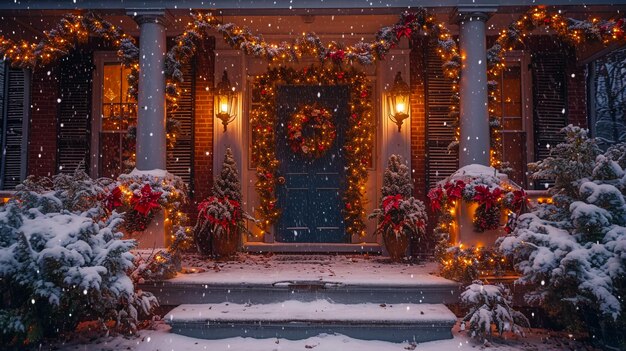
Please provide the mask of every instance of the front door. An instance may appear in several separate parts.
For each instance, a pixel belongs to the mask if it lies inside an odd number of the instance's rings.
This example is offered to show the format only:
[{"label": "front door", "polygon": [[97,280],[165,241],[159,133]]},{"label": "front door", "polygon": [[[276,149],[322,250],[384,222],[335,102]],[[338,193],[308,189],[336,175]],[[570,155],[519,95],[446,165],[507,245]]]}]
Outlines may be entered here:
[{"label": "front door", "polygon": [[[277,224],[275,240],[279,242],[306,243],[345,243],[350,240],[346,234],[341,208],[343,208],[342,194],[345,183],[344,157],[342,151],[346,131],[349,102],[349,91],[347,86],[297,86],[285,85],[278,88],[276,102],[277,109],[276,142],[276,155],[280,163],[278,176],[281,182],[277,187],[278,206],[283,211]],[[288,122],[296,111],[306,105],[313,105],[314,103],[330,112],[336,131],[336,137],[327,151],[318,157],[303,154],[293,150],[288,138]],[[302,131],[303,137],[310,137],[313,131],[305,125]]]}]

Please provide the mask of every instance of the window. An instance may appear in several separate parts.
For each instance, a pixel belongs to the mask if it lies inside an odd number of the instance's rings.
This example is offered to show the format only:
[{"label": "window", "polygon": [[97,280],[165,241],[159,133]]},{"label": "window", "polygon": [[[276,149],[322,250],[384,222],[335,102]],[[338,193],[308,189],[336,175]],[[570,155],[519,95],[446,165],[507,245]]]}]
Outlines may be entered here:
[{"label": "window", "polygon": [[28,129],[30,98],[29,94],[30,72],[26,70],[10,68],[4,61],[0,61],[0,145],[1,149],[0,156],[0,190],[11,190],[23,181],[26,175],[26,169],[28,133]]},{"label": "window", "polygon": [[505,62],[506,66],[498,77],[497,86],[495,93],[496,101],[493,112],[497,116],[501,118],[502,128],[502,157],[511,169],[508,174],[510,179],[522,186],[527,186],[526,171],[527,163],[532,160],[532,144],[531,140],[532,134],[532,122],[530,106],[531,93],[528,74],[524,67],[528,67],[527,59],[523,52],[517,51],[508,54]]},{"label": "window", "polygon": [[591,100],[590,113],[592,117],[592,132],[599,142],[600,147],[605,148],[611,145],[622,142],[626,142],[626,49],[622,49],[611,53],[597,60],[591,64],[590,75]]},{"label": "window", "polygon": [[98,176],[115,178],[121,174],[130,172],[134,166],[135,148],[135,139],[132,133],[136,125],[137,105],[133,97],[128,94],[128,87],[127,76],[130,70],[119,63],[114,56],[112,57],[107,54],[96,55],[96,76],[94,80],[94,116],[101,116],[92,122],[92,129],[97,131],[93,136],[98,138],[92,142],[92,176]]}]

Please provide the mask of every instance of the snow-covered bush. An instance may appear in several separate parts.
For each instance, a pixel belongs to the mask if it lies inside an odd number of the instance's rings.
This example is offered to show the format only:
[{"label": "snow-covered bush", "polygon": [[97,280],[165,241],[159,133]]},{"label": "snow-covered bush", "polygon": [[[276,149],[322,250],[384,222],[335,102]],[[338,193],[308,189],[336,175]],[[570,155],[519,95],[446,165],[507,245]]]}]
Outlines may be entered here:
[{"label": "snow-covered bush", "polygon": [[521,275],[519,282],[533,287],[526,297],[529,302],[540,304],[570,327],[582,326],[596,337],[605,337],[611,326],[626,327],[624,315],[626,288],[626,181],[623,166],[625,145],[614,146],[604,154],[600,154],[594,140],[587,137],[587,131],[577,127],[569,126],[564,129],[566,135],[565,142],[554,148],[549,158],[534,165],[536,178],[555,180],[552,203],[539,205],[535,211],[520,216],[516,230],[508,236],[498,241],[499,249],[516,263],[516,268]]},{"label": "snow-covered bush", "polygon": [[383,185],[381,190],[382,198],[380,207],[374,210],[369,216],[370,220],[374,218],[378,220],[377,232],[384,236],[394,234],[396,237],[405,236],[415,237],[419,242],[425,239],[425,226],[428,219],[424,203],[412,196],[413,186],[408,167],[404,162],[401,156],[391,155],[388,161],[388,165],[383,176]]},{"label": "snow-covered bush", "polygon": [[123,222],[121,215],[115,212],[108,214],[100,200],[102,190],[109,181],[92,180],[80,170],[73,175],[59,175],[39,181],[30,178],[20,185],[16,194],[0,211],[0,304],[0,344],[17,346],[35,343],[43,337],[55,335],[73,329],[81,320],[116,320],[118,327],[132,330],[141,314],[148,315],[156,304],[156,299],[149,293],[134,290],[133,282],[127,273],[134,268],[133,255],[129,252],[136,244],[131,240],[123,240],[118,228]]},{"label": "snow-covered bush", "polygon": [[463,319],[463,323],[469,323],[469,329],[472,337],[483,339],[490,337],[492,334],[492,326],[501,335],[505,332],[513,332],[523,336],[523,327],[530,327],[528,319],[521,312],[514,310],[511,306],[511,297],[509,291],[502,285],[483,285],[481,281],[477,281],[466,287],[465,291],[461,294],[461,303],[470,309]]},{"label": "snow-covered bush", "polygon": [[213,195],[201,202],[198,206],[198,218],[194,230],[194,238],[198,251],[204,254],[208,254],[212,252],[211,243],[212,237],[220,238],[224,240],[231,236],[239,236],[241,231],[248,231],[244,223],[244,219],[255,220],[243,210],[242,205],[241,187],[235,159],[230,148],[226,150],[220,175],[215,178],[213,189]]}]

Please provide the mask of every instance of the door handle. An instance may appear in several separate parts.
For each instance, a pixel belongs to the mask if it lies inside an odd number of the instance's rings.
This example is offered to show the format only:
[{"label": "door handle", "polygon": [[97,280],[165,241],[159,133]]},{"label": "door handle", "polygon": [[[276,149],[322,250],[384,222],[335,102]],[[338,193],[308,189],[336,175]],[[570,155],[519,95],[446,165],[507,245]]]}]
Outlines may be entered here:
[{"label": "door handle", "polygon": [[277,180],[278,184],[283,185],[284,185],[286,181],[284,177],[282,176],[278,177]]}]

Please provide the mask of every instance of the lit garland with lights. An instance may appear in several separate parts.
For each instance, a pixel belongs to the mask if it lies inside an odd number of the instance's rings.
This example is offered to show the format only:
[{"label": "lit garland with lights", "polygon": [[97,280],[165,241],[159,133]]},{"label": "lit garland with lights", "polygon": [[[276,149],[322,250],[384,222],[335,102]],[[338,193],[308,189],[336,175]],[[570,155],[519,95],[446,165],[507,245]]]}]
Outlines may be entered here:
[{"label": "lit garland with lights", "polygon": [[553,31],[557,37],[574,46],[587,42],[597,42],[607,45],[611,43],[625,40],[626,24],[626,18],[603,20],[594,17],[589,20],[580,20],[563,16],[560,12],[550,12],[543,5],[531,9],[505,29],[501,31],[495,43],[487,52],[490,126],[491,126],[491,144],[490,165],[499,170],[502,166],[502,138],[501,133],[502,125],[501,118],[495,115],[495,105],[497,101],[496,90],[497,86],[496,79],[505,67],[505,55],[507,51],[511,51],[524,43],[524,39],[535,29],[543,27]]},{"label": "lit garland with lights", "polygon": [[[450,241],[458,208],[461,202],[478,204],[472,219],[475,232],[483,232],[500,228],[501,213],[505,210],[509,216],[516,217],[526,208],[528,199],[526,194],[522,189],[518,189],[508,182],[502,180],[496,175],[481,174],[463,175],[465,171],[462,169],[429,191],[428,195],[432,211],[439,214],[435,235],[439,240],[434,254],[442,266],[442,274],[447,277],[470,282],[480,274],[493,273],[499,271],[504,262],[504,258],[488,249],[471,247],[463,249],[463,245],[453,246]],[[515,223],[507,223],[505,229],[512,230]]]},{"label": "lit garland with lights", "polygon": [[[314,105],[305,105],[293,114],[287,123],[287,129],[288,133],[287,138],[293,153],[310,157],[318,158],[324,155],[332,145],[336,137],[336,131],[332,116],[329,110],[314,103]],[[312,132],[312,137],[306,137],[304,131],[311,128]]]},{"label": "lit garland with lights", "polygon": [[147,174],[131,174],[120,175],[117,181],[113,182],[108,188],[102,199],[103,203],[110,213],[114,210],[124,213],[124,226],[126,233],[132,237],[134,232],[145,230],[149,225],[158,211],[164,211],[165,221],[164,225],[169,237],[169,243],[167,251],[159,251],[151,257],[142,273],[142,277],[154,279],[170,277],[179,270],[182,250],[188,247],[191,229],[186,226],[187,216],[183,211],[187,200],[187,187],[183,180],[179,177],[168,173],[164,176],[159,176]]},{"label": "lit garland with lights", "polygon": [[257,177],[256,188],[260,198],[260,204],[257,209],[261,227],[266,231],[280,217],[280,210],[276,205],[275,187],[277,183],[276,174],[279,164],[275,151],[276,133],[275,129],[276,115],[276,97],[278,84],[295,85],[347,85],[350,91],[348,124],[345,141],[343,147],[346,165],[346,187],[342,196],[344,207],[342,211],[348,234],[365,235],[363,196],[367,179],[367,168],[372,155],[374,127],[371,112],[371,97],[370,83],[365,74],[352,69],[343,71],[335,66],[320,67],[312,66],[301,70],[281,67],[272,69],[262,75],[256,77],[255,84],[260,91],[261,100],[260,106],[251,112],[251,125],[253,136],[252,157],[257,166]]}]

